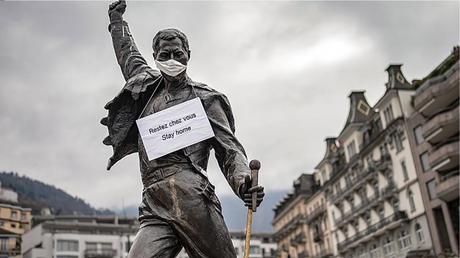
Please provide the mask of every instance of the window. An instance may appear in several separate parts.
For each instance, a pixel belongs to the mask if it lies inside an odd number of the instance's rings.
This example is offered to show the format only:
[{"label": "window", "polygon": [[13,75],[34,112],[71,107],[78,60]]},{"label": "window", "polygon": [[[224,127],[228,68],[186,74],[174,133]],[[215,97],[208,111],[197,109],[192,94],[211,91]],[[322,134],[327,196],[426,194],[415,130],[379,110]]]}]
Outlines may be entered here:
[{"label": "window", "polygon": [[387,257],[392,254],[394,253],[393,246],[393,238],[389,236],[387,237],[386,237],[384,241],[383,252],[385,257]]},{"label": "window", "polygon": [[18,215],[17,211],[11,211],[11,219],[15,220],[18,219]]},{"label": "window", "polygon": [[428,157],[428,152],[425,152],[420,155],[420,160],[423,171],[424,172],[428,172],[426,171],[430,170],[429,158]]},{"label": "window", "polygon": [[419,144],[423,142],[424,140],[422,132],[422,127],[423,126],[419,125],[418,126],[414,128],[414,132],[416,143]]},{"label": "window", "polygon": [[415,204],[413,192],[410,190],[408,190],[408,195],[410,208],[411,212],[415,211]]},{"label": "window", "polygon": [[394,118],[392,107],[391,103],[387,108],[384,109],[384,116],[386,124],[387,127]]},{"label": "window", "polygon": [[409,178],[407,169],[405,161],[403,161],[405,160],[401,161],[401,167],[403,175],[404,181],[407,181]]},{"label": "window", "polygon": [[349,157],[350,160],[351,158],[352,157],[356,154],[355,141],[353,141],[347,146],[347,150]]},{"label": "window", "polygon": [[427,187],[429,195],[430,200],[436,199],[437,198],[436,189],[436,183],[435,179],[433,179],[427,182]]},{"label": "window", "polygon": [[250,252],[248,253],[253,254],[260,254],[261,252],[261,251],[259,246],[251,245],[250,246]]},{"label": "window", "polygon": [[95,242],[86,242],[85,245],[86,245],[86,249],[95,250],[97,250],[97,243]]},{"label": "window", "polygon": [[383,206],[379,208],[378,211],[378,212],[380,219],[382,219],[386,216],[385,215],[384,207]]},{"label": "window", "polygon": [[380,250],[379,250],[377,245],[375,244],[371,246],[373,247],[372,248],[370,252],[370,257],[373,258],[379,258],[381,257],[380,252]]},{"label": "window", "polygon": [[422,228],[419,223],[416,223],[415,226],[415,231],[417,239],[418,242],[420,243],[424,243],[425,241],[423,232]]},{"label": "window", "polygon": [[79,248],[78,247],[78,241],[76,240],[58,240],[57,243],[57,250],[60,251],[73,251],[77,252]]},{"label": "window", "polygon": [[371,217],[370,213],[366,213],[364,216],[365,222],[366,220],[367,225],[370,225],[371,223]]},{"label": "window", "polygon": [[398,243],[399,241],[399,245],[400,249],[405,249],[411,246],[411,240],[410,236],[406,230],[402,230],[400,233]]},{"label": "window", "polygon": [[0,238],[0,250],[3,251],[8,251],[7,247],[8,238]]},{"label": "window", "polygon": [[394,134],[394,139],[397,152],[399,152],[404,149],[401,137],[401,134],[397,132],[397,133]]},{"label": "window", "polygon": [[397,198],[393,199],[392,203],[393,205],[394,211],[399,211],[399,200],[400,199]]},{"label": "window", "polygon": [[359,111],[363,114],[367,116],[369,114],[370,108],[364,101],[360,100],[358,104],[357,109]]}]

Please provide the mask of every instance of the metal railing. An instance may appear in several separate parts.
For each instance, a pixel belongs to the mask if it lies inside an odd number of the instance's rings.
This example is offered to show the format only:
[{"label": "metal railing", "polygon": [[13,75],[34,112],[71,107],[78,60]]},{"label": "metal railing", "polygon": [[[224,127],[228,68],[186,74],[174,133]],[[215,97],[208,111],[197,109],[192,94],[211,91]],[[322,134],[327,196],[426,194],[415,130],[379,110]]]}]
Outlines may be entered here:
[{"label": "metal railing", "polygon": [[326,206],[325,204],[321,204],[306,216],[306,222],[309,223],[319,216],[321,214],[326,212]]},{"label": "metal railing", "polygon": [[335,224],[336,222],[336,227],[340,227],[348,222],[357,216],[359,216],[363,212],[369,209],[372,205],[379,201],[384,200],[393,194],[397,190],[394,182],[390,181],[388,185],[383,189],[379,191],[374,192],[374,196],[363,198],[358,206],[353,206],[350,210],[345,213],[338,219],[334,219]]},{"label": "metal railing", "polygon": [[370,226],[364,230],[356,233],[356,234],[349,238],[347,238],[343,241],[339,243],[338,243],[337,247],[339,252],[342,253],[347,250],[347,249],[352,243],[357,241],[364,237],[372,234],[376,231],[383,228],[393,222],[396,222],[401,220],[405,220],[407,219],[407,215],[405,211],[398,211],[389,216]]}]

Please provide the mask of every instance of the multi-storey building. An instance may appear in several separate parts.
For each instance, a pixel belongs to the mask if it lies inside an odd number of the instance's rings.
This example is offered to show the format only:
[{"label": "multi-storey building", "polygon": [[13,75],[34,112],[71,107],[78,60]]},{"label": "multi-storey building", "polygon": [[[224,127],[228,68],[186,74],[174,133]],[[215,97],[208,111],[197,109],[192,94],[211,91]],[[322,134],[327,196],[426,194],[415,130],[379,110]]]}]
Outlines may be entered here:
[{"label": "multi-storey building", "polygon": [[[251,234],[250,248],[249,257],[252,258],[275,258],[276,255],[277,245],[274,241],[271,233],[263,233],[261,232],[259,233],[256,232]],[[230,232],[231,238],[238,258],[244,258],[245,238],[245,232],[239,232],[233,231],[235,232]]]},{"label": "multi-storey building", "polygon": [[[314,257],[314,251],[319,246],[306,246],[307,256],[299,256],[288,242],[294,237],[288,234],[299,228],[299,221],[308,217],[309,207],[324,193],[332,238],[332,251],[335,257],[383,258],[410,257],[458,257],[459,225],[459,109],[459,48],[455,47],[453,52],[436,69],[423,79],[409,83],[401,72],[401,65],[391,65],[387,68],[388,78],[384,95],[371,108],[364,95],[364,91],[355,91],[350,94],[350,109],[345,125],[337,137],[326,138],[326,153],[315,169],[314,175],[319,191],[304,197],[306,213],[299,219],[292,220],[284,218],[288,214],[296,214],[293,194],[289,195],[275,209],[274,227],[282,248],[289,257]],[[307,233],[318,224],[309,222],[305,227],[307,244],[310,237]],[[322,212],[320,200],[317,207],[312,209],[316,213]]]},{"label": "multi-storey building", "polygon": [[447,58],[426,77],[422,80],[414,82],[418,87],[413,98],[413,106],[415,111],[408,120],[409,138],[411,144],[419,181],[433,240],[433,244],[436,256],[443,256],[454,252],[458,257],[459,228],[459,121],[459,47],[457,46]]},{"label": "multi-storey building", "polygon": [[[308,213],[307,211],[306,200],[314,194],[317,188],[313,175],[309,174],[302,174],[298,179],[294,181],[293,192],[284,197],[284,199],[278,203],[274,209],[275,215],[272,223],[274,228],[274,239],[277,243],[278,247],[278,257],[284,258],[293,257],[302,258],[311,257],[311,242],[307,239],[309,235],[309,229],[306,221],[308,214],[312,220],[319,216],[312,216],[313,212]],[[317,233],[321,233],[319,229]]]},{"label": "multi-storey building", "polygon": [[120,218],[116,216],[37,216],[33,218],[33,228],[22,236],[22,252],[24,258],[43,258],[47,257],[62,258],[121,258],[126,257],[139,226],[136,219],[126,218]]},{"label": "multi-storey building", "polygon": [[0,183],[0,257],[19,257],[21,253],[21,235],[30,230],[31,212],[31,208],[24,208],[18,205],[18,197],[17,193],[9,189],[3,188]]},{"label": "multi-storey building", "polygon": [[[306,240],[308,249],[310,255],[307,257],[318,258],[323,258],[332,257],[333,253],[332,244],[332,235],[330,230],[331,228],[330,223],[328,218],[326,200],[324,192],[317,189],[314,194],[309,197],[304,201],[306,210],[305,222],[307,229],[307,235]],[[318,176],[315,173],[314,176]]]},{"label": "multi-storey building", "polygon": [[432,246],[431,239],[411,150],[405,121],[413,111],[411,104],[411,97],[416,89],[405,78],[400,70],[401,65],[390,65],[386,70],[389,76],[385,93],[372,108],[368,103],[362,91],[355,91],[350,94],[350,110],[344,128],[336,139],[330,137],[326,141],[327,149],[325,157],[317,167],[321,185],[326,194],[336,248],[335,252],[338,257],[404,257],[430,254]]}]

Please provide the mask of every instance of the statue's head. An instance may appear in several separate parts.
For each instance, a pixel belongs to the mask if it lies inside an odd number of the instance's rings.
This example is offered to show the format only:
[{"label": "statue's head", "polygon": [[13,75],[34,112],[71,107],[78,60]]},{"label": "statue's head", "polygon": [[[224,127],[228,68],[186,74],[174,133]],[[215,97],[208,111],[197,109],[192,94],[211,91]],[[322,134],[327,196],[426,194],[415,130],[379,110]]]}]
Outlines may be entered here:
[{"label": "statue's head", "polygon": [[[173,80],[184,75],[187,64],[190,58],[190,52],[189,47],[188,40],[184,33],[176,29],[165,29],[158,32],[153,39],[152,44],[153,52],[153,56],[158,67],[162,72],[163,76],[167,79]],[[177,75],[176,73],[180,71]]]}]

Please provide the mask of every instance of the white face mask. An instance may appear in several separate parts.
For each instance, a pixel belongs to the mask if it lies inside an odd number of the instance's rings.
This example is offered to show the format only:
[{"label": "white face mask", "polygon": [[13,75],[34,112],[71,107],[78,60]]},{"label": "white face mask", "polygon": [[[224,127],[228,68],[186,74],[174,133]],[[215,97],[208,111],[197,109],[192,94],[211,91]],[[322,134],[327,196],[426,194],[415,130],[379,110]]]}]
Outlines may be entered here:
[{"label": "white face mask", "polygon": [[187,66],[173,59],[170,59],[166,61],[159,61],[155,60],[155,63],[158,69],[164,73],[170,76],[174,77],[176,76],[185,70],[186,70]]}]

